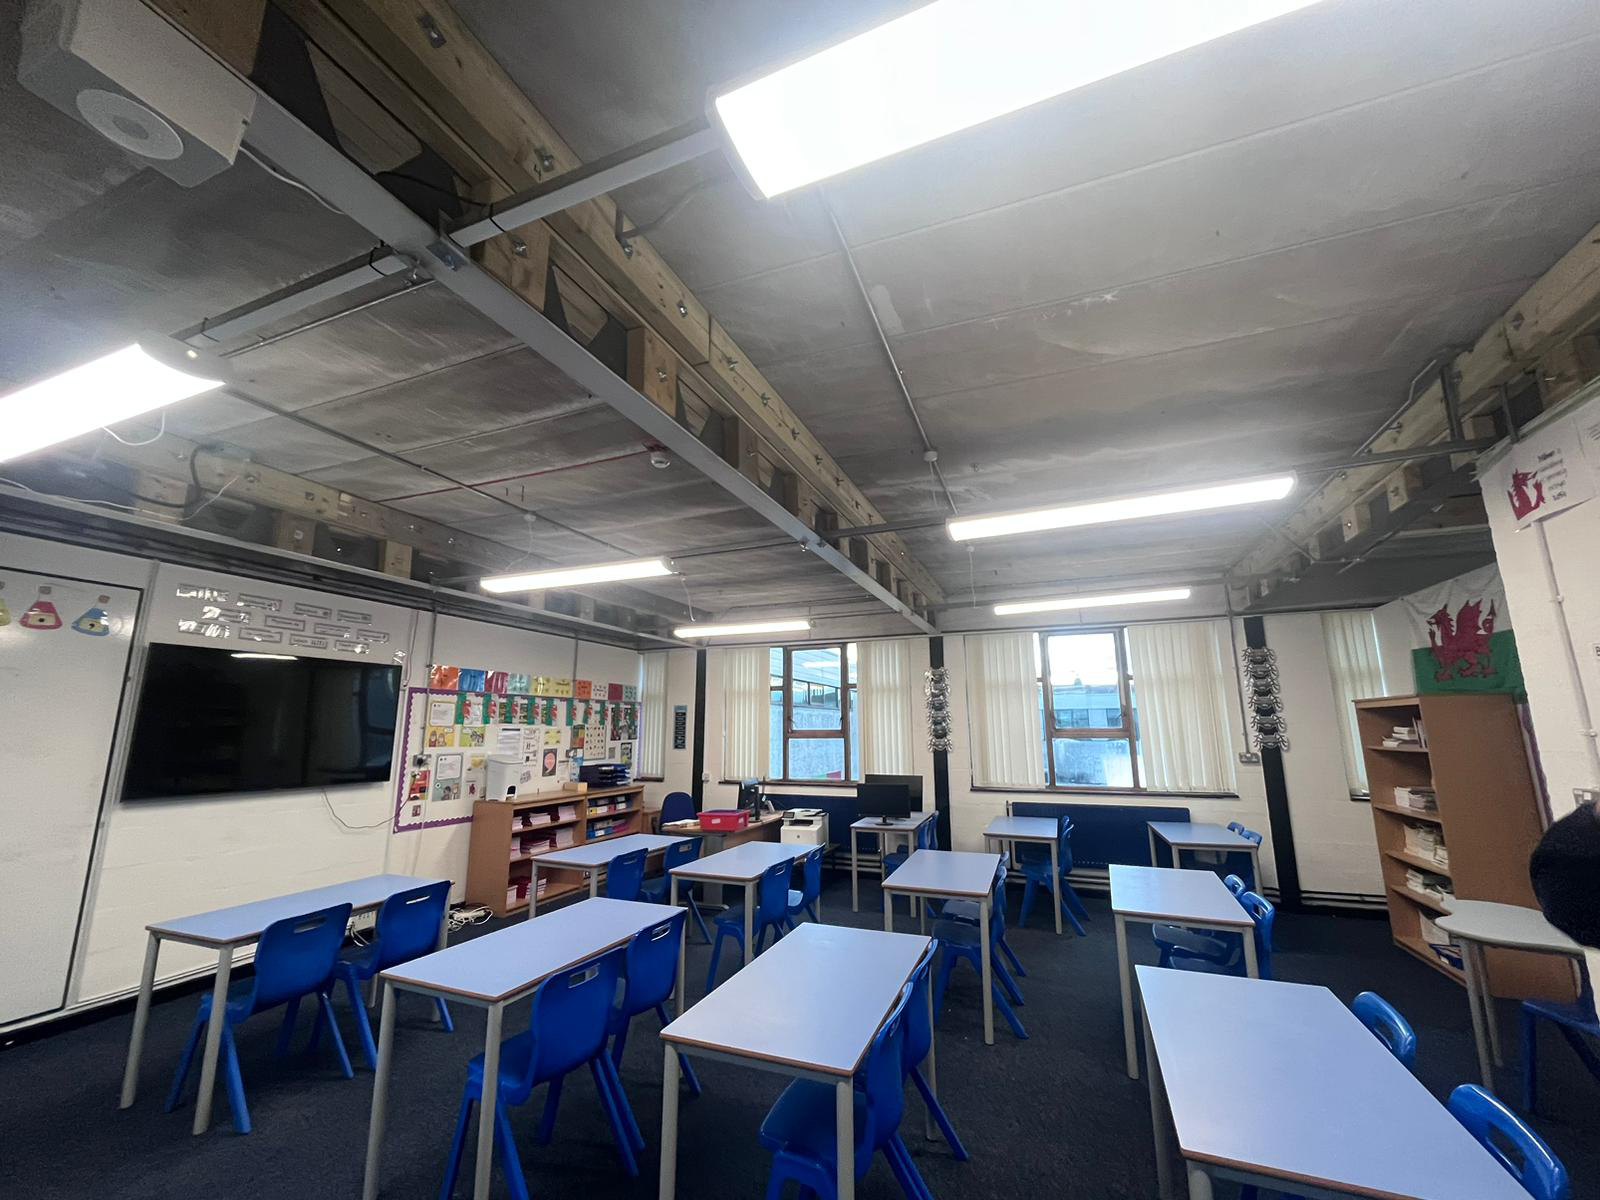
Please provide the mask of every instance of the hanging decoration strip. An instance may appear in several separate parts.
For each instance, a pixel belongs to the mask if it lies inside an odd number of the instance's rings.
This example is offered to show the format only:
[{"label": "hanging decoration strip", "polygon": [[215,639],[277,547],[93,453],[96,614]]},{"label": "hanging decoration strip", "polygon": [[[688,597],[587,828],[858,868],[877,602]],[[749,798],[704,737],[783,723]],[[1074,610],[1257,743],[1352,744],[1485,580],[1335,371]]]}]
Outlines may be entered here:
[{"label": "hanging decoration strip", "polygon": [[928,748],[935,753],[949,753],[953,748],[949,708],[949,676],[946,668],[934,668],[925,673],[925,705],[928,728]]},{"label": "hanging decoration strip", "polygon": [[1283,713],[1279,674],[1274,650],[1246,648],[1242,653],[1242,669],[1247,692],[1251,727],[1257,752],[1268,749],[1289,750],[1289,745]]}]

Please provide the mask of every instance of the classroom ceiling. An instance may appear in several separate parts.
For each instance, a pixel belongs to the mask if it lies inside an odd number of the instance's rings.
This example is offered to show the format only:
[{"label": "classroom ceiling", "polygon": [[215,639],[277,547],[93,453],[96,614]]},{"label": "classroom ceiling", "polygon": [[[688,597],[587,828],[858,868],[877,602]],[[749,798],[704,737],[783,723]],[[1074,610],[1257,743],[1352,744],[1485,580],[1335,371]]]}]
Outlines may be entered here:
[{"label": "classroom ceiling", "polygon": [[[1530,0],[1509,10],[1487,0],[1328,0],[1310,10],[1061,98],[771,204],[752,199],[715,155],[628,188],[617,197],[635,223],[678,209],[649,238],[889,521],[935,520],[950,512],[841,248],[835,218],[893,350],[956,507],[966,514],[1171,486],[1351,455],[1378,429],[1437,351],[1469,342],[1600,218],[1600,75],[1589,67],[1600,39],[1600,9],[1574,0]],[[428,286],[238,356],[243,393],[304,418],[298,422],[236,397],[199,398],[172,410],[167,428],[555,562],[775,541],[772,527],[681,463],[655,470],[642,434],[437,286]],[[369,248],[368,235],[245,161],[195,190],[168,184],[15,84],[17,0],[0,0],[0,125],[9,164],[0,178],[0,386],[72,363],[141,328],[178,329]],[[456,10],[582,158],[596,158],[695,117],[710,85],[847,34],[907,5],[853,0],[640,0],[596,6],[583,0],[458,0]],[[1085,530],[961,548],[934,526],[902,534],[951,599],[997,589],[1217,577],[1285,511],[1256,510],[1120,529]],[[794,547],[683,559],[695,609],[872,609],[856,586]],[[683,602],[680,583],[655,589]]]}]

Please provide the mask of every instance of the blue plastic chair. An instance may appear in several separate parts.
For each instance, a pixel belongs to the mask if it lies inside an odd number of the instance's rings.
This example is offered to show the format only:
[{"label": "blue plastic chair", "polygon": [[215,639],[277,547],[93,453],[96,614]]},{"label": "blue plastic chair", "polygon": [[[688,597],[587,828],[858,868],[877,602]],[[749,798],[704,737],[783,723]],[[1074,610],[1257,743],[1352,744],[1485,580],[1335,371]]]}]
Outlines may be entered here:
[{"label": "blue plastic chair", "polygon": [[[913,836],[914,849],[933,849],[936,833],[936,823],[933,814],[928,814],[926,819],[916,827]],[[905,863],[909,856],[909,851],[900,843],[895,850],[882,857],[882,874],[886,877]]]},{"label": "blue plastic chair", "polygon": [[[383,970],[433,952],[438,948],[439,934],[448,901],[450,881],[442,881],[389,896],[378,911],[372,943],[345,954],[335,966],[335,976],[345,984],[355,1017],[359,1038],[369,1066],[376,1070],[377,1054],[367,1008],[361,993],[361,986]],[[453,1022],[443,997],[433,998],[441,1024],[446,1032],[453,1032]],[[285,1030],[292,1030],[299,1003],[298,998],[290,1001],[285,1014]]]},{"label": "blue plastic chair", "polygon": [[820,922],[816,907],[821,891],[823,846],[818,846],[806,853],[800,861],[802,876],[802,888],[789,890],[787,896],[786,927],[791,930],[796,927],[801,915],[809,915],[814,922]]},{"label": "blue plastic chair", "polygon": [[[1152,935],[1161,953],[1160,966],[1170,966],[1172,953],[1179,951],[1189,956],[1219,963],[1226,962],[1238,945],[1239,935],[1204,933],[1169,924],[1152,925]],[[1236,898],[1248,890],[1240,876],[1230,874],[1222,881]]]},{"label": "blue plastic chair", "polygon": [[1447,1101],[1447,1109],[1521,1185],[1536,1200],[1570,1200],[1570,1186],[1566,1168],[1539,1136],[1491,1093],[1476,1085],[1465,1084],[1457,1087]]},{"label": "blue plastic chair", "polygon": [[[1017,862],[1024,875],[1024,889],[1018,927],[1025,928],[1037,893],[1053,896],[1050,856],[1047,847],[1021,843],[1018,847]],[[1060,816],[1059,821],[1058,848],[1062,911],[1078,936],[1087,936],[1079,917],[1087,921],[1089,915],[1067,878],[1074,866],[1070,843],[1073,826],[1070,817]]]},{"label": "blue plastic chair", "polygon": [[[248,1135],[251,1129],[233,1027],[256,1014],[315,994],[318,1002],[318,1028],[328,1029],[345,1078],[354,1076],[333,1012],[331,999],[335,966],[351,914],[351,905],[345,904],[274,922],[264,930],[257,944],[252,977],[230,987],[224,1010],[221,1037],[222,1068],[235,1132]],[[165,1105],[166,1111],[172,1112],[178,1104],[199,1043],[212,1012],[212,995],[203,995]],[[279,1053],[286,1050],[292,1023],[279,1035]]]},{"label": "blue plastic chair", "polygon": [[[1259,976],[1263,979],[1272,979],[1272,930],[1275,917],[1275,907],[1268,901],[1254,892],[1246,891],[1239,898],[1239,902],[1252,919]],[[1161,966],[1211,973],[1242,975],[1246,974],[1242,939],[1236,939],[1228,958],[1221,962],[1189,955],[1177,946],[1162,956]]]},{"label": "blue plastic chair", "polygon": [[1578,1000],[1572,1003],[1560,1003],[1528,999],[1521,1004],[1521,1020],[1523,1071],[1523,1107],[1530,1115],[1536,1112],[1537,1088],[1537,1033],[1539,1021],[1546,1020],[1555,1025],[1590,1072],[1600,1081],[1600,1059],[1583,1038],[1600,1039],[1600,1026],[1591,979],[1585,964],[1580,964],[1582,986]]},{"label": "blue plastic chair", "polygon": [[639,850],[618,855],[610,860],[607,866],[605,893],[608,898],[637,902],[641,898],[642,886],[648,851]]},{"label": "blue plastic chair", "polygon": [[[904,1111],[904,1044],[906,1032],[905,1010],[912,990],[908,983],[872,1043],[854,1089],[855,1160],[853,1173],[858,1181],[865,1176],[875,1155],[881,1150],[904,1194],[911,1200],[926,1200],[931,1195],[912,1161],[898,1130]],[[762,1122],[758,1140],[774,1154],[766,1192],[767,1200],[780,1200],[785,1183],[794,1181],[803,1191],[824,1200],[836,1200],[838,1167],[835,1130],[835,1090],[832,1085],[799,1079],[788,1086]]]},{"label": "blue plastic chair", "polygon": [[665,796],[657,818],[658,828],[669,823],[680,821],[693,821],[696,816],[693,798],[688,792],[674,791]]},{"label": "blue plastic chair", "polygon": [[[638,1174],[631,1131],[622,1110],[621,1086],[606,1050],[607,1031],[626,950],[617,949],[546,978],[533,995],[529,1030],[502,1041],[498,1069],[494,1146],[514,1200],[528,1200],[529,1195],[510,1121],[509,1109],[527,1102],[534,1088],[543,1082],[551,1085],[538,1138],[541,1145],[550,1139],[559,1095],[558,1081],[585,1064],[589,1066],[623,1163],[630,1176]],[[449,1200],[453,1191],[474,1106],[480,1101],[484,1086],[483,1057],[480,1053],[470,1061],[439,1200]]]},{"label": "blue plastic chair", "polygon": [[[979,922],[979,908],[977,902],[969,900],[949,900],[936,910],[930,909],[936,917],[959,921],[977,928]],[[1019,978],[1027,978],[1027,973],[1002,929],[997,937],[996,945]],[[1002,852],[1000,857],[999,872],[1003,880],[1009,880],[1010,860],[1009,852]],[[930,904],[935,902],[925,901]]]},{"label": "blue plastic chair", "polygon": [[[683,865],[698,858],[702,848],[702,839],[697,837],[673,843],[664,851],[662,876],[644,881],[640,889],[640,898],[653,903],[668,903],[671,898],[671,872],[674,867]],[[679,880],[678,895],[687,905],[706,943],[710,945],[712,938],[695,897],[696,884],[688,880]]]},{"label": "blue plastic chair", "polygon": [[[770,930],[774,940],[782,936],[788,909],[788,884],[793,862],[779,862],[764,871],[756,886],[756,906],[753,918],[754,953],[759,953]],[[714,918],[717,933],[707,977],[706,992],[714,989],[724,939],[731,938],[744,948],[744,911],[742,903],[728,907]]]},{"label": "blue plastic chair", "polygon": [[[1020,991],[1007,970],[998,946],[1005,932],[1005,863],[996,874],[991,894],[991,915],[989,924],[992,989],[994,1001],[1016,1037],[1025,1039],[1029,1036],[1011,1006],[1024,1003]],[[949,980],[958,961],[966,961],[981,976],[981,928],[964,920],[941,917],[935,923],[932,935],[940,944],[943,954],[935,991],[935,1011],[941,1011]]]},{"label": "blue plastic chair", "polygon": [[904,1068],[919,1092],[930,1115],[950,1147],[957,1161],[968,1161],[970,1157],[921,1069],[933,1046],[933,1028],[930,1010],[930,991],[932,984],[932,968],[940,943],[935,939],[910,979],[911,993],[906,1011]]},{"label": "blue plastic chair", "polygon": [[1417,1036],[1409,1023],[1393,1006],[1375,993],[1367,991],[1358,995],[1351,1003],[1351,1010],[1406,1068],[1414,1069],[1418,1043]]}]

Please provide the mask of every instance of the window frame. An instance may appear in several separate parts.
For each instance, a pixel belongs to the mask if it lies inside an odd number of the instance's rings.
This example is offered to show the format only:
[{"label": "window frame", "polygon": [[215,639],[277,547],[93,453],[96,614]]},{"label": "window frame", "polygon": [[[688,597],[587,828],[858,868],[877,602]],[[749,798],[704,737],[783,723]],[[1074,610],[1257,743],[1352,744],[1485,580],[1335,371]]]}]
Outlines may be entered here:
[{"label": "window frame", "polygon": [[[1044,741],[1047,789],[1053,791],[1082,792],[1149,792],[1140,781],[1137,716],[1133,704],[1131,669],[1128,660],[1126,625],[1091,628],[1057,627],[1034,631],[1039,670],[1037,678],[1040,689],[1042,730]],[[1115,649],[1121,722],[1119,726],[1067,725],[1057,727],[1050,671],[1049,640],[1058,636],[1086,637],[1111,635]],[[1062,784],[1057,781],[1054,745],[1057,740],[1125,741],[1128,745],[1132,787],[1085,784]],[[1092,710],[1084,709],[1086,719]]]},{"label": "window frame", "polygon": [[[859,684],[850,680],[850,641],[775,646],[783,652],[782,680],[769,686],[769,692],[781,692],[783,697],[782,742],[780,759],[782,775],[778,778],[769,778],[764,782],[813,786],[853,786],[858,782],[853,775],[851,724],[851,713]],[[837,729],[794,729],[793,714],[796,682],[793,673],[793,656],[796,651],[819,650],[838,650],[842,682],[837,686],[800,681],[806,686],[808,700],[814,688],[831,690],[837,699],[840,721]],[[843,747],[843,776],[840,780],[791,778],[790,757],[790,740],[841,740]]]}]

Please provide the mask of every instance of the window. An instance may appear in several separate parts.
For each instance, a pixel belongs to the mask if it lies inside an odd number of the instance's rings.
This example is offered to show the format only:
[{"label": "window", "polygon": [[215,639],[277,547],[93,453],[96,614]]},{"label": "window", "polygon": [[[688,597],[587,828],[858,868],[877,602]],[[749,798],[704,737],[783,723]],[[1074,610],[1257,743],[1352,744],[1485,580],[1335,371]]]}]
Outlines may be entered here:
[{"label": "window", "polygon": [[1138,788],[1138,762],[1133,747],[1137,735],[1131,682],[1122,630],[1039,634],[1042,652],[1035,651],[1039,672],[1040,717],[1044,736],[1046,785],[1059,788]]},{"label": "window", "polygon": [[855,643],[824,646],[776,647],[769,648],[769,759],[767,777],[773,780],[802,781],[844,781],[860,778],[860,757],[857,736],[857,664]]}]

